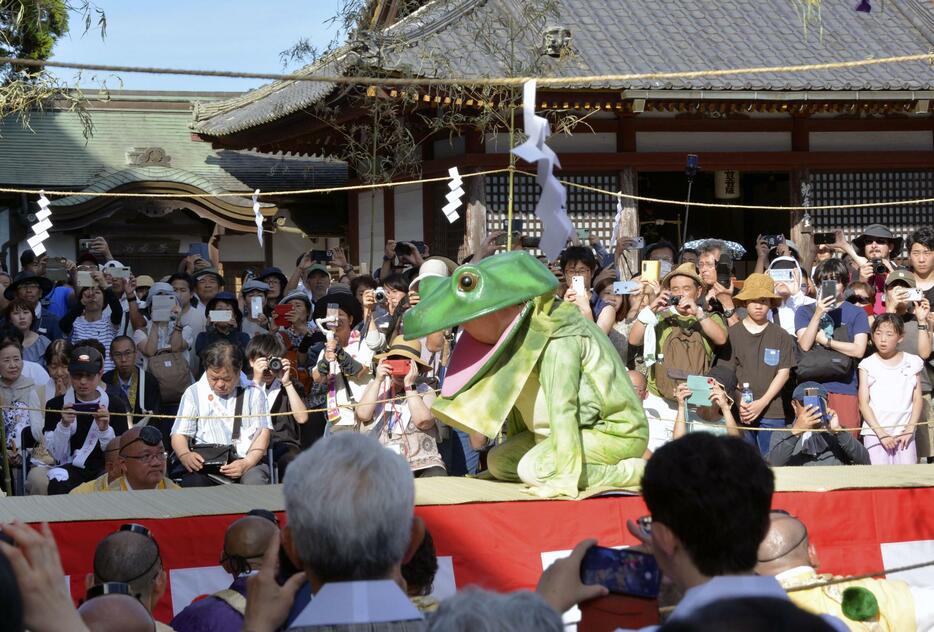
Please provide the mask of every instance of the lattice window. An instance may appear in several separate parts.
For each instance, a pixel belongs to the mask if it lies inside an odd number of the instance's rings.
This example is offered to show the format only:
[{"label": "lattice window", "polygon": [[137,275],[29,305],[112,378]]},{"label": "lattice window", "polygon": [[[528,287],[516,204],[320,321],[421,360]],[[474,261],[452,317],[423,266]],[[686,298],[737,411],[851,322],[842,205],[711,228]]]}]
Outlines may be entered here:
[{"label": "lattice window", "polygon": [[[607,243],[611,236],[616,209],[616,198],[603,194],[568,186],[568,214],[575,227],[588,229],[596,233],[603,242]],[[524,219],[524,235],[536,237],[541,235],[541,223],[533,213],[539,194],[539,187],[532,178],[517,176],[514,182],[514,217]],[[501,230],[505,227],[508,207],[509,183],[508,174],[497,174],[486,177],[487,231]],[[561,179],[609,191],[618,191],[619,183],[618,175],[613,174],[568,176]]]},{"label": "lattice window", "polygon": [[[934,172],[926,171],[911,172],[876,172],[812,173],[810,179],[812,186],[812,203],[816,205],[869,203],[934,197]],[[817,230],[831,230],[841,227],[849,238],[857,237],[865,226],[872,223],[882,223],[899,235],[905,236],[919,227],[934,225],[934,204],[918,204],[914,205],[896,205],[865,209],[836,209],[814,212],[813,216]]]}]

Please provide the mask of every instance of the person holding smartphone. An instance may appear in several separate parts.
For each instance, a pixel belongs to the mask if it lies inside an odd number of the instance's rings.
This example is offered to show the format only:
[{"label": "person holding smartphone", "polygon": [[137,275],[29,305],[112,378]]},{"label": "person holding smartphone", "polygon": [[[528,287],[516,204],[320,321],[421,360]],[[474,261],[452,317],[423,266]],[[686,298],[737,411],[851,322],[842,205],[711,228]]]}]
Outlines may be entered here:
[{"label": "person holding smartphone", "polygon": [[[857,391],[858,384],[855,365],[866,353],[870,329],[866,311],[843,299],[844,288],[849,281],[849,272],[845,264],[839,259],[830,259],[818,265],[815,272],[815,282],[822,287],[826,281],[829,289],[831,283],[837,290],[831,294],[821,294],[817,302],[800,306],[795,313],[795,324],[797,340],[802,352],[806,353],[817,344],[854,359],[853,367],[843,379],[821,382],[828,393],[829,406],[837,412],[842,426],[849,429],[858,429],[861,421]],[[834,339],[838,331],[842,333],[845,328],[846,336],[843,340]]]},{"label": "person holding smartphone", "polygon": [[[198,335],[195,341],[195,351],[199,359],[206,348],[221,340],[225,340],[236,346],[242,355],[249,341],[249,336],[241,331],[240,326],[242,317],[236,297],[232,293],[226,292],[219,292],[206,304],[206,314],[208,318],[208,326],[205,332]],[[196,376],[200,376],[203,369],[199,368]]]},{"label": "person holding smartphone", "polygon": [[563,297],[564,300],[575,305],[587,319],[595,322],[606,335],[616,322],[616,306],[606,302],[598,293],[591,291],[593,277],[597,267],[597,262],[592,250],[588,247],[578,246],[570,246],[561,254],[560,266],[567,288]]},{"label": "person holding smartphone", "polygon": [[27,476],[27,491],[31,494],[64,494],[81,484],[94,479],[103,474],[105,465],[104,452],[109,443],[128,429],[127,407],[120,398],[110,398],[101,382],[104,369],[104,358],[95,348],[80,346],[71,351],[68,368],[72,386],[62,395],[49,400],[45,414],[44,431],[49,439],[47,446],[56,463],[51,468],[34,466]]},{"label": "person holding smartphone", "polygon": [[375,377],[366,388],[355,411],[357,421],[367,428],[376,423],[372,430],[382,445],[406,459],[416,477],[446,476],[447,472],[438,448],[439,434],[438,424],[431,412],[431,407],[436,395],[426,383],[420,382],[419,377],[430,370],[430,366],[421,359],[421,345],[418,340],[408,341],[398,335],[385,353],[375,356],[378,361]]},{"label": "person holding smartphone", "polygon": [[269,333],[270,320],[266,313],[266,295],[269,290],[269,285],[261,281],[250,279],[243,284],[241,290],[244,307],[244,316],[241,326],[243,333],[252,338],[258,335]]}]

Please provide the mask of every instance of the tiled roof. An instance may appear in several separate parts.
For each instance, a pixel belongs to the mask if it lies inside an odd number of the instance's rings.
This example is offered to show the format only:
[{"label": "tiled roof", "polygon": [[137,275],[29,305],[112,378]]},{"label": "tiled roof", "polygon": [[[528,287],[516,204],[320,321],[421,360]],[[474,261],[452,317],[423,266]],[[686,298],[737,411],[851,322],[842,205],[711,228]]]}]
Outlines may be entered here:
[{"label": "tiled roof", "polygon": [[[560,15],[547,21],[570,29],[575,54],[560,64],[546,57],[542,74],[570,76],[624,74],[810,64],[925,53],[934,48],[934,8],[930,0],[875,1],[871,14],[854,11],[855,0],[824,0],[819,21],[805,23],[792,0],[616,0],[608,3],[591,0],[560,0]],[[504,59],[477,45],[477,33],[489,25],[495,26],[490,37],[494,49],[506,50],[510,42],[500,18],[509,13],[519,16],[521,0],[434,0],[384,32],[383,69],[406,75],[484,77],[505,75]],[[934,69],[928,64],[919,62],[795,74],[768,73],[691,79],[593,83],[571,86],[581,89],[844,91],[934,90]],[[313,104],[333,90],[334,84],[289,81],[273,83],[231,100],[216,102],[198,109],[191,128],[207,136],[225,136],[270,122]],[[351,66],[354,55],[346,50],[298,72],[310,75],[332,75]],[[541,33],[526,33],[516,49],[530,51],[541,45]]]}]

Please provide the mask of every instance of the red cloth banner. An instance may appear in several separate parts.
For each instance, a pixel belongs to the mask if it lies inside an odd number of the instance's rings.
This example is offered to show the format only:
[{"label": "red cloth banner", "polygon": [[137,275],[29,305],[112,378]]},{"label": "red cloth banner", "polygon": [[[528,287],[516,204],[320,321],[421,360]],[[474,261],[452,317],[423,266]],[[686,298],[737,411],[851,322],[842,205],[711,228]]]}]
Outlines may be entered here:
[{"label": "red cloth banner", "polygon": [[[501,591],[533,588],[543,568],[543,558],[555,557],[586,537],[594,537],[605,546],[636,544],[625,528],[626,521],[647,514],[642,498],[619,496],[578,501],[536,501],[416,507],[416,513],[424,519],[433,536],[439,557],[450,558],[453,568],[452,589],[475,585]],[[805,521],[821,562],[821,572],[856,574],[883,569],[881,545],[887,543],[934,540],[934,488],[891,488],[810,493],[777,493],[773,507],[787,510]],[[232,579],[217,569],[226,526],[238,516],[219,515],[138,521],[150,529],[159,544],[165,566],[170,573],[169,591],[158,607],[156,617],[166,622],[194,597],[226,587]],[[91,569],[95,544],[129,520],[52,523],[52,527],[76,600],[84,596],[86,576]]]}]

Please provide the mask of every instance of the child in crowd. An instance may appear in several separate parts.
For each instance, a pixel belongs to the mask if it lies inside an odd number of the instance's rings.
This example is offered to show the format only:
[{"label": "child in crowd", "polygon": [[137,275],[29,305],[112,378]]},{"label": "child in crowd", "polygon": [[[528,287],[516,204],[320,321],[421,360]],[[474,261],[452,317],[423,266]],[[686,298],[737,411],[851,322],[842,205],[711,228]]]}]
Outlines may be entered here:
[{"label": "child in crowd", "polygon": [[[746,308],[746,318],[729,328],[730,360],[735,369],[738,386],[735,397],[740,402],[739,415],[741,423],[748,426],[754,425],[763,428],[783,428],[785,424],[787,402],[783,401],[782,392],[790,376],[791,368],[795,366],[793,338],[780,326],[769,321],[770,310],[778,305],[783,299],[774,292],[774,281],[767,274],[754,273],[747,278],[742,291],[734,299]],[[768,453],[771,436],[769,430],[754,433],[760,452],[764,456]],[[746,383],[753,396],[753,401],[743,403],[741,398]]]},{"label": "child in crowd", "polygon": [[922,411],[922,398],[920,373],[923,369],[923,362],[917,355],[896,350],[904,336],[904,323],[898,315],[891,313],[877,315],[870,331],[876,352],[859,363],[859,404],[865,423],[861,432],[864,444],[869,453],[871,464],[913,464],[917,462],[917,451],[914,439],[915,429]]}]

